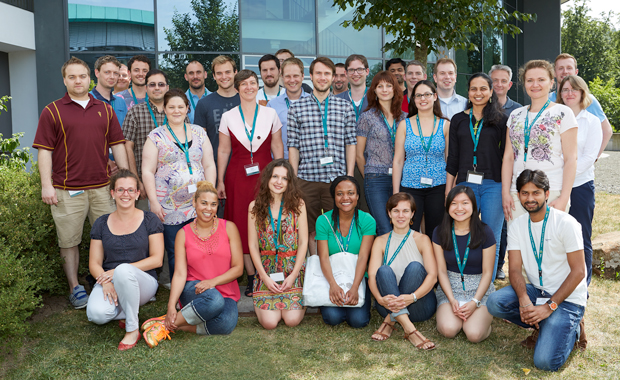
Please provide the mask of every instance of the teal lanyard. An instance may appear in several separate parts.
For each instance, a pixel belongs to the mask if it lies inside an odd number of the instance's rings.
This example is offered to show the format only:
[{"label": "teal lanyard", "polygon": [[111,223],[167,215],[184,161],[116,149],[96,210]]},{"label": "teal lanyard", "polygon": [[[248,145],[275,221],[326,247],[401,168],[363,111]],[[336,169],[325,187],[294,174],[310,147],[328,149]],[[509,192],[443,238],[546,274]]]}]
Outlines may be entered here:
[{"label": "teal lanyard", "polygon": [[477,168],[477,149],[483,125],[483,118],[478,121],[474,127],[473,120],[473,108],[471,108],[469,116],[469,123],[470,131],[474,145],[473,152],[474,153],[473,158],[473,162],[474,172]]},{"label": "teal lanyard", "polygon": [[396,145],[395,144],[396,129],[397,127],[396,122],[396,118],[393,119],[393,123],[391,127],[389,124],[389,123],[383,113],[381,111],[381,115],[387,127],[391,137],[392,142],[392,146]]},{"label": "teal lanyard", "polygon": [[251,161],[253,165],[253,155],[252,146],[253,136],[254,136],[257,117],[259,111],[259,107],[257,103],[256,105],[255,112],[253,121],[252,126],[251,133],[247,131],[244,115],[240,104],[238,107],[242,118],[244,131],[245,131],[250,143],[250,147]]},{"label": "teal lanyard", "polygon": [[528,219],[528,227],[530,240],[533,251],[538,267],[539,279],[541,288],[543,286],[542,271],[542,265],[544,246],[544,239],[546,226],[550,210],[549,206],[547,206],[542,227],[540,242],[540,248],[538,251],[536,248],[531,229],[531,219]]},{"label": "teal lanyard", "polygon": [[288,98],[286,98],[284,99],[286,104],[288,110],[290,107],[290,103]]},{"label": "teal lanyard", "polygon": [[[324,135],[324,143],[325,151],[327,154],[328,148],[328,138],[327,125],[328,107],[328,103],[329,95],[325,100],[325,108],[322,117],[322,124]],[[313,95],[314,98],[319,108],[319,113],[321,113],[321,105],[318,99]]]},{"label": "teal lanyard", "polygon": [[[191,104],[193,110],[197,109],[196,108],[195,104],[191,90],[189,92],[189,97]],[[206,88],[205,91],[203,95],[200,99],[204,98],[206,94]]]},{"label": "teal lanyard", "polygon": [[[147,95],[145,100],[149,111],[156,128],[159,126],[149,101],[148,95]],[[166,125],[167,123],[167,116],[164,116],[164,120],[163,125]]]},{"label": "teal lanyard", "polygon": [[344,238],[341,233],[340,230],[340,224],[339,215],[337,218],[338,227],[337,225],[338,233],[337,237],[341,244],[341,245],[345,252],[349,252],[349,246],[351,238],[354,222],[355,224],[355,215],[352,219],[347,237],[347,242],[345,246],[344,242]]},{"label": "teal lanyard", "polygon": [[402,248],[409,237],[411,232],[411,228],[409,230],[397,248],[394,254],[389,261],[388,263],[387,258],[388,253],[389,255],[389,247],[393,231],[390,231],[387,242],[384,256],[383,265],[387,265],[390,266]]},{"label": "teal lanyard", "polygon": [[190,161],[189,154],[189,146],[187,136],[187,131],[185,123],[184,122],[185,140],[185,144],[181,144],[177,137],[167,122],[166,121],[166,125],[168,130],[181,149],[184,153],[186,158],[187,165],[191,176],[193,173]]},{"label": "teal lanyard", "polygon": [[358,121],[359,117],[361,114],[365,96],[368,89],[369,88],[366,88],[363,96],[361,99],[360,104],[359,106],[356,106],[353,100],[351,90],[347,91],[349,92],[349,96],[354,109],[356,118],[356,122]]},{"label": "teal lanyard", "polygon": [[[266,101],[270,101],[269,100],[265,91],[264,87],[263,86],[263,91],[264,97]],[[280,86],[277,94],[276,97],[280,95],[281,89],[281,88]]]},{"label": "teal lanyard", "polygon": [[470,248],[469,247],[471,236],[471,231],[468,237],[467,246],[462,263],[459,255],[457,241],[454,227],[454,223],[452,226],[452,236],[454,248],[457,264],[461,275],[461,279],[463,290],[465,292],[464,277],[464,271],[468,257],[469,252]]},{"label": "teal lanyard", "polygon": [[524,160],[526,163],[527,159],[528,149],[531,129],[538,119],[542,113],[548,106],[550,104],[550,100],[547,100],[546,102],[534,119],[530,125],[529,122],[529,110],[532,106],[528,107],[528,111],[526,114],[524,129]]},{"label": "teal lanyard", "polygon": [[427,173],[428,165],[428,154],[430,150],[432,143],[433,136],[434,136],[437,119],[436,115],[434,118],[433,127],[431,135],[429,138],[428,143],[428,147],[425,143],[425,138],[424,138],[422,129],[419,117],[419,115],[416,115],[416,118],[419,135],[421,142],[422,147],[425,152],[425,169]]},{"label": "teal lanyard", "polygon": [[134,105],[137,105],[138,103],[136,96],[134,92],[133,87],[130,87],[130,90],[134,101]]},{"label": "teal lanyard", "polygon": [[278,258],[278,248],[285,248],[285,246],[278,244],[278,238],[280,234],[281,220],[283,208],[283,202],[280,203],[279,213],[277,223],[277,228],[271,211],[271,207],[269,207],[269,212],[270,222],[273,230],[274,236],[274,241],[275,261],[275,269],[277,272]]}]

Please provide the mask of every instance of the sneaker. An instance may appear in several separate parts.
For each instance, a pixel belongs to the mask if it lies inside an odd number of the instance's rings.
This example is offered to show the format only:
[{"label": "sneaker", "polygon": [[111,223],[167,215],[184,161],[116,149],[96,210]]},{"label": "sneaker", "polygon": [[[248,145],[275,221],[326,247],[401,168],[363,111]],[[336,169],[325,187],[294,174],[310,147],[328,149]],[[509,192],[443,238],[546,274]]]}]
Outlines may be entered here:
[{"label": "sneaker", "polygon": [[155,323],[163,323],[166,317],[166,315],[164,315],[162,316],[149,319],[143,323],[141,327],[142,331],[144,331],[148,330],[149,327]]},{"label": "sneaker", "polygon": [[158,345],[160,341],[167,339],[171,340],[169,332],[166,328],[162,322],[156,322],[151,324],[149,328],[143,333],[144,338],[148,346],[152,348]]},{"label": "sneaker", "polygon": [[171,289],[171,283],[165,283],[167,284],[162,284],[162,286],[169,290]]},{"label": "sneaker", "polygon": [[77,285],[69,296],[69,300],[75,309],[81,309],[86,307],[89,297],[83,285]]},{"label": "sneaker", "polygon": [[506,276],[506,275],[502,268],[498,269],[496,275],[496,279],[501,280],[505,280]]}]

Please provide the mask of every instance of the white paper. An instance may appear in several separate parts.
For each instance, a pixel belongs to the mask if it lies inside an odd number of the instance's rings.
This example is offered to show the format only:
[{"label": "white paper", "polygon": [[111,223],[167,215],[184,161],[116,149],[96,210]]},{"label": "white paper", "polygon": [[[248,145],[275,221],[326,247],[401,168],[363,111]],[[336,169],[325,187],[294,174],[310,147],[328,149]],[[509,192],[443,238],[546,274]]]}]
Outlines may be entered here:
[{"label": "white paper", "polygon": [[536,301],[536,306],[538,306],[546,304],[547,302],[550,298],[537,298]]},{"label": "white paper", "polygon": [[432,186],[433,182],[433,179],[431,178],[421,177],[421,181],[420,179],[421,184],[425,185]]},{"label": "white paper", "polygon": [[329,165],[333,164],[334,163],[333,158],[332,156],[328,156],[320,158],[320,163],[322,166]]},{"label": "white paper", "polygon": [[85,192],[82,190],[68,190],[68,192],[71,198],[72,197],[76,196],[83,193]]},{"label": "white paper", "polygon": [[459,301],[459,307],[461,307],[469,302],[470,301]]},{"label": "white paper", "polygon": [[245,167],[246,175],[248,176],[258,174],[260,170],[259,171],[259,167],[258,163],[256,164],[246,165]]},{"label": "white paper", "polygon": [[481,185],[482,185],[484,176],[482,175],[470,173],[469,174],[468,172],[466,181],[470,183]]},{"label": "white paper", "polygon": [[388,171],[388,174],[391,175],[393,174],[392,168],[390,167]]},{"label": "white paper", "polygon": [[274,281],[279,282],[284,281],[285,278],[283,273],[281,272],[277,273],[274,273],[270,274],[270,278]]},{"label": "white paper", "polygon": [[189,184],[188,187],[188,193],[191,194],[195,193],[197,190],[197,185],[195,184]]}]

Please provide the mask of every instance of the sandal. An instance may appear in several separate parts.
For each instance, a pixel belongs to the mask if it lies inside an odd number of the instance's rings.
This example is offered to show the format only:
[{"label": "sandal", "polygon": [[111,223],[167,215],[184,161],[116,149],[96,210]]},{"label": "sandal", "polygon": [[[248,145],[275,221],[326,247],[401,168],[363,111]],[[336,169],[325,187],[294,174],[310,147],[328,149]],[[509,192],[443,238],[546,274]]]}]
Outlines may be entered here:
[{"label": "sandal", "polygon": [[[387,340],[395,329],[395,322],[390,324],[390,323],[384,321],[381,325],[378,330],[375,331],[371,337],[372,340],[377,341],[383,341]],[[389,335],[385,333],[384,334],[385,329],[389,326],[392,330]],[[382,339],[375,338],[374,335],[378,335],[382,337]]]},{"label": "sandal", "polygon": [[252,297],[253,295],[253,289],[254,275],[247,275],[248,280],[248,284],[244,293],[244,295],[247,297]]},{"label": "sandal", "polygon": [[[409,333],[405,333],[404,338],[405,340],[409,340],[411,343],[415,345],[415,347],[421,350],[429,351],[435,349],[436,347],[434,343],[429,340],[431,339],[425,338],[420,334],[418,330],[414,328],[414,330],[413,331]],[[416,345],[409,339],[411,335],[414,335],[423,342],[420,343]],[[433,345],[430,347],[424,347],[426,343],[430,343]]]}]

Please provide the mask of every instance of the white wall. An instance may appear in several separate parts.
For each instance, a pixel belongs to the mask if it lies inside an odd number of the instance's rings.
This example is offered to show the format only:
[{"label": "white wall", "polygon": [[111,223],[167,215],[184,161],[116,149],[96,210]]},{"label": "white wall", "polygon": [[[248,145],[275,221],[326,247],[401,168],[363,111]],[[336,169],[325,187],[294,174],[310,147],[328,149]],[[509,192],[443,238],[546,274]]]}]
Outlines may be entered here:
[{"label": "white wall", "polygon": [[34,13],[20,9],[14,6],[8,5],[4,3],[0,3],[0,50],[7,52],[17,51],[26,49],[31,50],[35,49]]},{"label": "white wall", "polygon": [[[11,98],[10,104],[12,115],[12,127],[13,133],[22,132],[26,133],[20,141],[22,147],[31,147],[34,140],[39,118],[38,109],[36,62],[36,55],[35,51],[20,51],[9,53],[9,63]],[[37,151],[31,148],[31,152],[34,156],[36,161]]]}]

